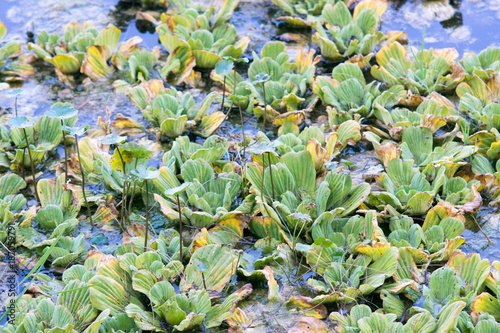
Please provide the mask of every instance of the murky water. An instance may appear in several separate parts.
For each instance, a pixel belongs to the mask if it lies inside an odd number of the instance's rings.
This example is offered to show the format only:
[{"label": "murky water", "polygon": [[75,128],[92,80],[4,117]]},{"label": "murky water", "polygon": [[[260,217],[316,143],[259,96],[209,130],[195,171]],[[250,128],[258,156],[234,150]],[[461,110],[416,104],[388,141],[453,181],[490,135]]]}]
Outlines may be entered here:
[{"label": "murky water", "polygon": [[[419,46],[424,39],[425,47],[454,47],[462,54],[469,51],[478,52],[490,45],[500,46],[500,0],[400,1],[390,1],[389,8],[382,18],[382,31],[403,30],[407,32],[411,44]],[[66,24],[74,21],[81,22],[92,20],[97,27],[101,28],[111,23],[116,25],[122,30],[121,41],[137,35],[142,37],[144,46],[149,49],[160,44],[151,24],[136,19],[137,8],[130,8],[130,2],[111,0],[0,0],[0,18],[9,28],[8,38],[25,42],[28,38],[27,32],[37,32],[41,30],[60,31]],[[107,79],[90,83],[80,83],[74,91],[64,86],[55,78],[52,67],[40,64],[35,74],[23,86],[24,93],[19,99],[19,115],[41,116],[55,101],[70,102],[80,110],[80,124],[95,124],[99,116],[105,117],[107,107],[113,116],[120,113],[142,121],[141,113],[124,95],[114,93],[110,87],[111,80]],[[288,41],[283,34],[291,31],[271,17],[277,17],[278,9],[266,0],[241,0],[231,22],[235,25],[240,36],[249,36],[252,41],[245,56],[251,57],[251,50],[259,51],[265,42],[276,39],[284,40],[291,56],[303,47],[310,47],[310,31],[299,31],[296,41]],[[477,222],[469,220],[468,229],[464,234],[467,240],[463,247],[464,251],[479,252],[481,256],[493,260],[500,256],[500,216],[495,208],[484,207],[478,216]],[[283,325],[291,323],[296,317],[282,307],[274,307],[267,304],[266,289],[255,291],[249,302],[254,302],[255,312],[265,313],[260,320],[263,328],[287,331]],[[381,166],[371,150],[360,154],[357,149],[346,152],[342,159],[355,160],[357,169],[353,170],[353,178],[361,180],[364,173],[377,172]],[[80,232],[88,234],[90,240],[87,250],[91,243],[98,244],[101,251],[111,252],[121,240],[121,232],[106,232],[90,235],[88,228],[82,228]],[[240,132],[239,115],[233,112],[218,133],[227,137]],[[0,91],[0,113],[12,111],[13,99],[7,97],[7,91]],[[245,117],[245,133],[254,134],[260,128],[257,120],[248,113]],[[285,296],[297,291],[287,281],[286,274],[276,276]],[[153,210],[152,221],[153,227],[164,228],[168,222],[159,211]],[[254,261],[263,254],[258,251],[250,251],[247,260]],[[199,98],[215,87],[210,86],[196,92]],[[477,224],[488,234],[493,244],[489,243]],[[332,68],[325,67],[318,71],[329,72]],[[47,169],[43,177],[53,176]],[[360,167],[365,160],[366,167]]]},{"label": "murky water", "polygon": [[399,1],[389,0],[390,4],[389,8],[382,18],[382,31],[403,30],[407,33],[412,44],[421,45],[425,30],[425,47],[441,48],[446,47],[455,47],[461,55],[467,51],[479,52],[489,46],[500,46],[500,33],[497,28],[500,21],[500,0],[477,0]]}]

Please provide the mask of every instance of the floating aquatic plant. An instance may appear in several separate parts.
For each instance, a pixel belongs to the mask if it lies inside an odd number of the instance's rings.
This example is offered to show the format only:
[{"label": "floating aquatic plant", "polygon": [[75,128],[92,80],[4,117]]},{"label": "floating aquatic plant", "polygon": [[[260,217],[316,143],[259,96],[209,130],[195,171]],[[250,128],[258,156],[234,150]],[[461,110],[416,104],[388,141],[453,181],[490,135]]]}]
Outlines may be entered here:
[{"label": "floating aquatic plant", "polygon": [[233,171],[216,173],[208,163],[201,159],[187,160],[181,167],[181,173],[183,180],[191,186],[183,186],[181,189],[187,193],[181,197],[184,206],[188,203],[190,207],[179,207],[175,210],[172,205],[177,200],[177,193],[163,192],[174,188],[179,191],[181,184],[176,178],[171,169],[167,168],[160,169],[161,174],[155,184],[166,196],[175,196],[169,200],[157,195],[155,199],[159,202],[163,212],[171,219],[177,219],[179,210],[182,210],[183,214],[190,224],[198,228],[207,228],[218,222],[233,216],[237,214],[237,210],[233,211],[233,198],[237,196],[241,188],[241,177]]},{"label": "floating aquatic plant", "polygon": [[57,33],[50,34],[42,30],[36,37],[36,43],[28,43],[28,48],[34,52],[36,56],[53,65],[56,69],[56,73],[61,82],[71,85],[75,84],[73,76],[80,72],[93,79],[98,79],[110,76],[112,72],[113,66],[117,68],[123,68],[127,60],[130,68],[130,76],[134,82],[141,71],[141,77],[147,79],[148,73],[152,68],[152,64],[157,57],[154,53],[150,55],[143,51],[137,51],[137,46],[143,39],[135,37],[125,42],[116,50],[121,33],[117,27],[111,25],[100,31],[95,28],[92,22],[88,21],[81,25],[75,22],[66,25],[61,36]]},{"label": "floating aquatic plant", "polygon": [[414,94],[424,93],[429,94],[433,92],[448,92],[454,89],[462,81],[464,74],[463,68],[454,61],[458,58],[458,52],[454,49],[434,49],[424,50],[422,44],[422,49],[414,54],[413,60],[410,60],[404,47],[398,42],[393,42],[379,49],[376,56],[377,64],[371,68],[371,73],[374,78],[390,86],[403,85]]},{"label": "floating aquatic plant", "polygon": [[78,136],[83,136],[88,128],[88,126],[81,128],[75,127],[71,127],[63,126],[62,129],[64,131],[68,134],[74,136],[75,140],[75,145],[77,153],[80,171],[81,171],[82,183],[82,193],[85,203],[87,207],[88,217],[90,221],[93,230],[94,227],[94,223],[93,221],[89,203],[87,199],[85,187],[85,175],[83,167],[81,163],[81,157],[78,142]]},{"label": "floating aquatic plant", "polygon": [[[35,266],[21,284],[25,290],[13,300],[17,311],[14,325],[7,323],[0,331],[128,332],[212,330],[223,325],[233,331],[274,330],[267,321],[285,322],[289,333],[335,330],[339,332],[500,332],[500,263],[460,251],[470,237],[465,231],[485,204],[496,206],[500,201],[500,127],[498,103],[498,49],[490,48],[479,54],[467,54],[459,61],[455,49],[416,51],[394,42],[401,34],[390,32],[384,37],[377,27],[388,2],[367,0],[355,4],[341,1],[272,1],[291,16],[276,18],[292,25],[317,29],[313,37],[325,60],[344,61],[329,70],[311,50],[298,50],[281,42],[256,41],[261,53],[253,53],[246,74],[238,74],[249,39],[239,38],[229,21],[239,1],[226,0],[220,10],[187,0],[171,0],[161,16],[151,11],[137,13],[137,18],[152,21],[169,56],[162,57],[157,46],[150,52],[140,48],[137,36],[118,47],[119,30],[111,26],[99,31],[89,23],[67,25],[62,36],[41,32],[31,50],[55,66],[60,80],[71,85],[79,72],[93,79],[113,76],[115,92],[126,94],[152,128],[146,128],[140,121],[106,110],[107,120],[99,118],[96,128],[76,128],[76,110],[68,104],[57,103],[38,120],[22,116],[28,108],[17,109],[17,101],[0,126],[0,166],[10,170],[0,176],[0,242],[15,242],[17,267]],[[0,51],[0,72],[11,82],[25,77],[7,68],[30,61],[30,55],[18,57],[19,43],[8,42]],[[251,302],[239,302],[252,292],[252,286],[263,290],[267,315]],[[24,167],[31,167],[38,205],[28,204],[33,196],[25,190]],[[201,86],[208,73],[202,69],[213,69],[210,77],[221,85],[210,90],[187,90],[185,86]],[[266,134],[248,127],[244,111],[263,119]],[[223,124],[234,108],[239,111],[242,131]],[[83,205],[93,228],[89,235],[79,214]],[[155,64],[162,66],[161,76],[177,86],[171,87],[155,77]],[[363,71],[376,51],[378,55],[369,75]],[[64,163],[54,153],[63,139]],[[475,225],[490,242],[488,226]],[[13,89],[7,95],[16,99],[20,91]],[[121,233],[114,225],[121,215]],[[266,318],[276,310],[276,320]],[[6,32],[0,23],[0,38]],[[51,275],[39,272],[43,266]]]},{"label": "floating aquatic plant", "polygon": [[160,173],[156,170],[147,169],[141,165],[136,169],[131,171],[132,175],[144,181],[146,189],[146,229],[145,236],[144,251],[147,251],[147,243],[148,237],[147,237],[149,230],[149,193],[148,180],[152,180],[158,177]]},{"label": "floating aquatic plant", "polygon": [[63,104],[59,103],[52,106],[50,110],[45,114],[47,117],[52,118],[59,119],[61,123],[61,130],[63,134],[63,142],[65,155],[64,159],[65,165],[65,174],[67,180],[68,178],[68,155],[67,151],[66,142],[65,132],[63,128],[64,126],[63,119],[76,118],[79,111],[75,109],[69,104]]},{"label": "floating aquatic plant", "polygon": [[36,179],[35,168],[32,156],[27,134],[26,132],[26,128],[31,128],[34,124],[34,120],[29,118],[22,116],[20,117],[16,117],[9,119],[8,123],[12,129],[21,129],[24,135],[24,143],[27,149],[31,167],[33,180],[34,192],[36,198],[39,203],[40,201],[38,196],[37,187],[37,183]]},{"label": "floating aquatic plant", "polygon": [[169,53],[167,61],[161,70],[162,77],[167,79],[172,78],[179,84],[188,77],[193,75],[191,70],[195,67],[212,69],[224,57],[240,58],[248,46],[250,39],[246,37],[236,41],[237,33],[236,28],[228,23],[237,4],[237,0],[225,1],[219,12],[215,15],[215,7],[196,6],[192,3],[185,3],[181,10],[177,9],[167,11],[161,17],[161,22],[156,29],[161,43]]},{"label": "floating aquatic plant", "polygon": [[398,103],[398,101],[406,96],[403,86],[397,85],[383,92],[382,93],[374,80],[367,84],[362,71],[357,65],[350,63],[342,63],[334,68],[332,72],[332,78],[321,76],[317,77],[313,88],[314,92],[320,97],[323,102],[331,107],[328,111],[331,124],[339,125],[348,120],[353,119],[366,118],[377,113],[377,109],[382,108],[390,108]]},{"label": "floating aquatic plant", "polygon": [[286,0],[272,0],[272,2],[290,15],[291,16],[281,16],[276,19],[281,20],[286,22],[294,27],[299,28],[306,28],[311,26],[311,22],[313,22],[320,19],[323,9],[326,4],[330,3],[332,4],[336,2],[335,0],[308,1]]},{"label": "floating aquatic plant", "polygon": [[229,60],[220,60],[215,67],[215,71],[217,75],[221,75],[224,77],[223,84],[223,92],[222,97],[221,110],[219,111],[223,111],[224,103],[226,88],[226,78],[233,70],[234,66],[234,62]]},{"label": "floating aquatic plant", "polygon": [[25,81],[34,73],[34,69],[30,64],[31,60],[32,60],[29,54],[23,54],[23,47],[21,42],[12,40],[2,44],[2,42],[7,33],[7,28],[4,23],[0,19],[0,80],[7,82]]},{"label": "floating aquatic plant", "polygon": [[216,98],[216,93],[211,93],[207,95],[197,108],[193,97],[190,93],[181,94],[175,88],[165,89],[162,82],[158,80],[151,80],[131,89],[129,93],[129,97],[132,102],[140,108],[145,118],[156,126],[160,127],[161,133],[171,138],[175,138],[182,135],[190,128],[194,128],[195,132],[205,137],[212,135],[225,119],[225,115],[221,111],[208,114],[212,103]]},{"label": "floating aquatic plant", "polygon": [[[290,121],[300,125],[305,116],[303,109],[308,109],[317,102],[315,96],[307,96],[308,88],[312,85],[315,68],[315,64],[319,61],[319,57],[314,57],[314,51],[301,50],[296,56],[295,63],[291,62],[284,43],[280,42],[268,42],[263,47],[259,55],[254,53],[253,60],[248,70],[249,82],[244,80],[237,72],[227,76],[227,89],[235,90],[238,95],[249,96],[248,103],[240,105],[248,111],[252,111],[258,118],[263,117],[267,121],[273,122],[276,118],[280,118],[279,123]],[[212,71],[212,77],[215,81],[224,82],[224,77]]]},{"label": "floating aquatic plant", "polygon": [[[333,4],[327,3],[322,10],[322,16],[328,30],[324,29],[321,21],[315,21],[311,24],[317,32],[312,36],[312,41],[316,43],[321,50],[321,54],[324,59],[332,61],[339,61],[349,58],[351,62],[356,63],[359,67],[363,68],[367,66],[375,48],[382,40],[384,36],[377,28],[378,22],[380,17],[385,11],[387,7],[387,1],[370,0],[366,0],[359,3],[355,8],[352,15],[346,5],[342,0]],[[390,37],[392,40],[399,36],[397,34]]]}]

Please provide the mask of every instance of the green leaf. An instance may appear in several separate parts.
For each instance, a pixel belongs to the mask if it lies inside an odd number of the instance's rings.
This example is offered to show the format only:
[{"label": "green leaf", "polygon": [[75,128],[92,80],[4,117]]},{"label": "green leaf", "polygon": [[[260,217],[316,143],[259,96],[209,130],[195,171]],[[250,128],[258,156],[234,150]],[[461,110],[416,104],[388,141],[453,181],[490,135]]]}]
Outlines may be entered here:
[{"label": "green leaf", "polygon": [[35,119],[31,118],[28,118],[24,116],[17,116],[19,117],[15,117],[8,119],[7,124],[12,128],[20,128],[20,129],[32,127],[35,123]]},{"label": "green leaf", "polygon": [[61,119],[66,119],[74,117],[78,115],[78,110],[77,110],[69,103],[63,103],[57,102],[59,103],[54,104],[45,114],[47,117]]},{"label": "green leaf", "polygon": [[149,180],[157,178],[160,174],[161,173],[157,170],[152,168],[147,168],[142,165],[140,165],[134,170],[130,171],[131,174],[143,180]]},{"label": "green leaf", "polygon": [[68,135],[74,136],[76,135],[81,137],[82,136],[86,133],[89,128],[89,126],[87,125],[83,127],[71,127],[63,125],[62,128],[63,131]]},{"label": "green leaf", "polygon": [[22,188],[26,187],[26,182],[19,176],[13,173],[8,173],[0,177],[0,199],[4,199],[6,196],[13,195],[17,194]]},{"label": "green leaf", "polygon": [[11,88],[7,94],[8,97],[20,97],[24,92],[25,91],[21,88]]},{"label": "green leaf", "polygon": [[61,73],[65,74],[69,74],[69,75],[78,73],[80,71],[81,63],[76,57],[70,54],[59,54],[52,58],[52,61],[54,65]]},{"label": "green leaf", "polygon": [[255,74],[254,81],[251,83],[255,84],[260,83],[264,83],[270,80],[271,76],[269,74],[263,73],[258,73],[256,76]]},{"label": "green leaf", "polygon": [[177,195],[182,193],[188,188],[193,185],[192,183],[188,182],[186,182],[179,186],[172,188],[168,190],[164,191],[164,194],[168,196],[172,196]]},{"label": "green leaf", "polygon": [[124,144],[119,148],[123,151],[129,151],[133,152],[133,155],[135,159],[149,159],[153,153],[153,151],[147,149],[145,146],[139,145],[134,142],[129,142]]},{"label": "green leaf", "polygon": [[103,311],[110,308],[112,314],[118,314],[124,309],[127,304],[127,296],[124,288],[122,285],[112,278],[100,275],[96,275],[89,281],[90,289],[90,299],[92,304],[95,308]]},{"label": "green leaf", "polygon": [[232,94],[232,95],[228,97],[228,100],[231,101],[239,103],[246,102],[248,99],[248,97],[246,96]]},{"label": "green leaf", "polygon": [[103,144],[109,144],[107,145],[115,144],[115,145],[123,142],[127,139],[126,138],[125,136],[119,136],[114,133],[113,133],[101,138],[100,141]]},{"label": "green leaf", "polygon": [[181,290],[187,289],[190,285],[195,284],[198,286],[203,286],[203,281],[201,273],[196,264],[196,259],[203,260],[208,257],[208,269],[204,272],[207,289],[212,290],[221,291],[231,279],[237,268],[238,257],[234,254],[230,248],[224,248],[219,245],[207,245],[200,248],[195,251],[185,271],[186,275],[182,281],[180,286]]},{"label": "green leaf", "polygon": [[234,67],[234,65],[233,61],[227,60],[222,60],[215,66],[215,70],[217,74],[222,75],[229,75]]}]

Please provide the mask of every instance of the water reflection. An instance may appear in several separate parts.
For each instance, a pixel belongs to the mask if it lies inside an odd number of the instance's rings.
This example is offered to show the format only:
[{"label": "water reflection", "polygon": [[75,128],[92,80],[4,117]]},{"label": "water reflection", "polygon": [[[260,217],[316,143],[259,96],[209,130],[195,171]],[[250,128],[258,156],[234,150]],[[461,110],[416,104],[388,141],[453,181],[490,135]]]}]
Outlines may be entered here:
[{"label": "water reflection", "polygon": [[407,32],[411,43],[415,45],[421,45],[424,32],[425,30],[425,43],[426,47],[440,48],[445,47],[455,47],[461,55],[465,52],[470,51],[478,52],[491,45],[500,45],[500,35],[496,28],[500,22],[499,9],[500,2],[496,0],[479,1],[465,0],[411,1],[389,0],[389,8],[382,18],[382,28],[383,32],[394,30],[403,30]]}]

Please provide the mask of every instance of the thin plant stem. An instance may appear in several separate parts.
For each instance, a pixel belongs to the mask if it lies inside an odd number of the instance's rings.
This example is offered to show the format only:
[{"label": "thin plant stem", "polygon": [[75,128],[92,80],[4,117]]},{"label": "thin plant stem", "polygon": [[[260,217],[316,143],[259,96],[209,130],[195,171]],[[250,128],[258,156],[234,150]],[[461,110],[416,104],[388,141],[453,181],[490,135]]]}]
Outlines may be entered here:
[{"label": "thin plant stem", "polygon": [[271,163],[270,152],[267,153],[268,157],[268,159],[269,167],[268,165],[270,172],[270,176],[272,191],[272,196],[273,202],[275,199],[275,195],[273,179],[272,172],[272,167]]},{"label": "thin plant stem", "polygon": [[[130,201],[128,209],[128,213],[129,215],[131,214],[132,206],[135,194],[136,188],[136,180],[134,180],[134,186],[132,192]],[[134,169],[135,168],[136,170],[137,166],[138,160],[136,157]]]},{"label": "thin plant stem", "polygon": [[244,147],[245,140],[244,123],[244,119],[243,114],[241,109],[241,105],[242,104],[238,103],[240,116],[242,131],[242,137],[243,154],[244,157],[245,153],[245,145]]},{"label": "thin plant stem", "polygon": [[224,75],[223,88],[223,95],[222,99],[221,110],[219,111],[223,111],[225,98],[225,94],[226,80],[226,75]]},{"label": "thin plant stem", "polygon": [[[236,72],[237,71],[233,70],[234,74],[234,82],[232,95],[235,96],[236,82]],[[231,110],[232,110],[234,103],[234,98],[231,102],[228,112],[226,114],[225,119],[227,119]]]},{"label": "thin plant stem", "polygon": [[63,141],[65,156],[65,179],[67,183],[68,179],[68,159],[66,141],[65,136],[65,132],[62,128],[64,126],[62,118],[60,121],[61,123],[61,129],[63,136]]},{"label": "thin plant stem", "polygon": [[126,184],[127,184],[126,178],[126,174],[125,163],[121,154],[119,147],[116,147],[116,151],[117,150],[122,163],[123,172],[124,174],[123,193],[122,203],[121,212],[122,223],[124,224],[124,220],[126,219],[125,215],[125,210],[127,194],[127,188]]},{"label": "thin plant stem", "polygon": [[205,290],[207,290],[205,279],[204,274],[205,273],[201,272],[203,284]]},{"label": "thin plant stem", "polygon": [[22,154],[22,162],[21,166],[22,172],[22,177],[25,182],[26,182],[25,171],[25,152],[26,148],[24,146]]},{"label": "thin plant stem", "polygon": [[26,130],[27,129],[23,128],[23,132],[25,137],[26,144],[28,151],[28,155],[29,155],[32,172],[32,174],[34,185],[34,191],[35,197],[38,203],[40,203],[40,200],[38,196],[37,189],[37,184],[36,179],[35,170],[31,153],[29,146]]},{"label": "thin plant stem", "polygon": [[78,138],[76,134],[75,135],[76,145],[76,149],[78,157],[80,169],[81,170],[82,182],[82,188],[83,196],[85,203],[87,207],[88,214],[90,221],[92,229],[94,228],[94,225],[91,213],[90,206],[87,200],[85,192],[85,176],[83,168],[81,161],[80,153],[78,145]]},{"label": "thin plant stem", "polygon": [[144,252],[148,251],[147,250],[147,245],[149,226],[149,198],[148,181],[149,180],[145,179],[146,193],[146,228],[145,235]]},{"label": "thin plant stem", "polygon": [[236,80],[237,82],[236,78],[237,78],[236,74],[236,70],[237,69],[233,68],[234,79],[233,86],[233,95],[236,95],[236,87],[237,83]]},{"label": "thin plant stem", "polygon": [[17,100],[18,98],[16,95],[15,100],[15,104],[14,102],[15,110],[15,114],[17,118],[18,115],[17,104]]},{"label": "thin plant stem", "polygon": [[493,243],[489,237],[484,231],[474,216],[472,216],[474,221],[475,221],[476,224],[479,229],[483,234],[486,238],[488,240],[489,244],[493,244]]},{"label": "thin plant stem", "polygon": [[183,251],[182,246],[183,248],[182,230],[182,216],[180,202],[179,194],[177,194],[177,201],[179,217],[179,230],[180,248],[180,262],[183,263]]},{"label": "thin plant stem", "polygon": [[262,161],[263,169],[262,176],[261,193],[261,199],[263,205],[264,203],[264,186],[265,170],[265,162],[263,157]]},{"label": "thin plant stem", "polygon": [[265,130],[265,127],[267,115],[267,103],[265,89],[265,82],[262,82],[263,89],[264,105],[264,115],[263,126],[263,130]]},{"label": "thin plant stem", "polygon": [[235,269],[233,275],[232,279],[231,279],[233,284],[234,283],[236,279],[237,274],[237,270],[239,266],[240,261],[242,253],[243,252],[239,252],[238,258]]}]

